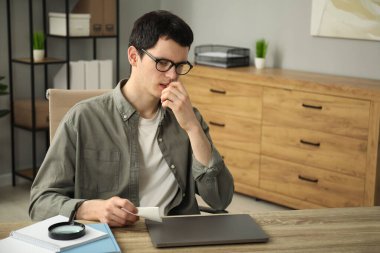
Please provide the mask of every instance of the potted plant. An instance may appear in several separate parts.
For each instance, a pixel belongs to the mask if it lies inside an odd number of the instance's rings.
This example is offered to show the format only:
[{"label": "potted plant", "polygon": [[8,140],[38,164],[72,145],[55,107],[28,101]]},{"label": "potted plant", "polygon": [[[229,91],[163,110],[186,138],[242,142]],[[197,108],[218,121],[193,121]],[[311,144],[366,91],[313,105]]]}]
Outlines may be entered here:
[{"label": "potted plant", "polygon": [[268,47],[268,43],[265,39],[261,39],[256,41],[256,50],[255,65],[257,69],[261,69],[264,68],[265,64],[265,60],[267,52]]},{"label": "potted plant", "polygon": [[45,51],[44,49],[45,37],[43,32],[34,32],[33,35],[33,57],[35,62],[41,61],[44,57]]},{"label": "potted plant", "polygon": [[[2,83],[0,83],[0,96],[5,95],[6,95],[9,93],[5,90],[7,90],[7,85]],[[0,109],[0,118],[8,114],[9,112],[9,110],[5,109]],[[4,78],[4,76],[0,76],[0,80],[3,80]]]}]

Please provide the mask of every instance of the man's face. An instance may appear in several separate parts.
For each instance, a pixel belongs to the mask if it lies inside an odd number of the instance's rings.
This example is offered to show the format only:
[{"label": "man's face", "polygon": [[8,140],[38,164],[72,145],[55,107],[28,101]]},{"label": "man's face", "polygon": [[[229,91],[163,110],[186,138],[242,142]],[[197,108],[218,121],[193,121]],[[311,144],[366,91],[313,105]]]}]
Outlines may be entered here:
[{"label": "man's face", "polygon": [[[156,62],[152,58],[145,54],[143,54],[139,61],[135,70],[137,77],[139,81],[139,85],[143,90],[144,94],[148,94],[158,99],[160,98],[162,92],[170,82],[178,80],[179,75],[175,72],[175,66],[174,66],[166,72],[161,72],[156,69]],[[144,49],[154,57],[164,59],[170,60],[175,63],[187,61],[189,49],[188,47],[183,47],[181,46],[173,40],[170,39],[160,38],[154,47],[149,49]]]}]

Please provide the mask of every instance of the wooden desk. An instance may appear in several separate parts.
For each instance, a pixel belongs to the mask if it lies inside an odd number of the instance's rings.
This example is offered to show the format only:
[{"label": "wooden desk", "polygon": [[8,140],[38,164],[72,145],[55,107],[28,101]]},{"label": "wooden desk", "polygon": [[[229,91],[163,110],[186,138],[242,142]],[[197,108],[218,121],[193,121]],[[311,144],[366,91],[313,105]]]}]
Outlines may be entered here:
[{"label": "wooden desk", "polygon": [[[303,210],[281,211],[251,214],[262,227],[270,235],[270,242],[263,244],[243,244],[177,248],[157,249],[152,246],[145,224],[141,221],[134,225],[129,227],[112,229],[118,243],[123,252],[133,253],[170,252],[194,252],[199,253],[216,252],[220,253],[225,252],[302,252],[339,252],[350,253],[355,252],[376,253],[380,252],[380,206],[375,207],[344,208],[334,209],[315,209]],[[10,231],[23,227],[31,222],[21,222],[19,223],[4,223],[0,224],[0,238],[4,238],[8,236]]]}]

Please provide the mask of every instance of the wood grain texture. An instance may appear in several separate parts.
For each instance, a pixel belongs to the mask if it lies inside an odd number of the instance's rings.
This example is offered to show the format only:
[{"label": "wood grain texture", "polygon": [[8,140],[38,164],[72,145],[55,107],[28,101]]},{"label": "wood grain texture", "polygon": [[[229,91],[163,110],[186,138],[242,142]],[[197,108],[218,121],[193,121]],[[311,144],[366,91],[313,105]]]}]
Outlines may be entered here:
[{"label": "wood grain texture", "polygon": [[[250,214],[270,237],[269,243],[259,244],[245,244],[190,247],[182,247],[162,249],[157,249],[152,246],[148,232],[142,219],[134,225],[123,228],[113,228],[112,231],[123,253],[127,253],[182,252],[196,253],[203,252],[209,253],[224,252],[273,252],[300,253],[319,252],[323,253],[328,252],[359,253],[363,252],[370,253],[380,253],[380,207],[361,207],[359,208],[339,208],[298,210],[252,213]],[[29,224],[29,222],[22,222],[18,223],[4,223],[0,224],[0,238],[4,238],[8,236],[10,231],[18,229]]]},{"label": "wood grain texture", "polygon": [[350,77],[316,73],[311,72],[273,68],[267,68],[259,70],[253,67],[245,67],[225,69],[202,66],[197,65],[190,73],[191,76],[206,78],[219,79],[226,81],[231,81],[249,84],[253,84],[265,87],[282,88],[298,90],[308,92],[333,95],[341,97],[345,97],[359,99],[366,99],[380,101],[380,80]]},{"label": "wood grain texture", "polygon": [[243,117],[239,117],[227,114],[223,114],[214,112],[204,108],[201,112],[209,127],[211,136],[216,146],[222,145],[236,149],[251,152],[260,153],[261,133],[261,122],[256,120],[251,120]]},{"label": "wood grain texture", "polygon": [[222,79],[211,79],[189,76],[180,77],[190,95],[193,105],[200,109],[200,110],[205,109],[211,110],[218,113],[238,116],[253,120],[261,119],[261,112],[262,88],[257,86],[248,85],[237,82],[225,81]]},{"label": "wood grain texture", "polygon": [[[226,162],[233,173],[235,180],[235,188],[237,192],[264,199],[294,208],[310,208],[352,206],[371,206],[380,204],[379,145],[380,113],[380,80],[373,80],[278,69],[267,69],[260,70],[250,67],[223,69],[201,66],[196,66],[187,76],[181,78],[189,92],[193,104],[199,108],[207,121],[215,123],[210,125],[210,133],[217,148],[223,147],[226,154],[234,154],[233,150],[243,151],[246,158],[240,156],[233,162]],[[294,163],[298,169],[313,171],[330,183],[312,194],[312,198],[307,194],[303,194],[304,189],[295,183],[298,181],[287,181],[289,187],[294,186],[292,192],[285,189],[275,191],[268,189],[266,184],[281,185],[283,178],[270,177],[272,181],[262,181],[261,175],[265,175],[262,156],[278,159],[285,163]],[[255,165],[249,162],[258,155],[261,160],[258,171]],[[280,170],[282,166],[278,164],[272,170]],[[321,191],[329,199],[322,200]],[[351,185],[351,189],[345,189],[346,185]],[[347,184],[340,188],[339,183]]]},{"label": "wood grain texture", "polygon": [[263,99],[263,121],[273,123],[309,129],[340,135],[367,140],[368,136],[368,129],[370,106],[369,101],[322,95],[311,93],[292,91],[281,89],[265,89]]},{"label": "wood grain texture", "polygon": [[262,130],[262,154],[267,155],[285,160],[313,166],[354,176],[364,178],[366,173],[367,159],[367,142],[362,140],[310,130],[306,129],[264,124]]},{"label": "wood grain texture", "polygon": [[380,143],[379,135],[380,125],[380,103],[373,101],[371,105],[369,136],[371,136],[368,141],[367,170],[365,181],[365,185],[364,202],[366,206],[380,205],[380,171],[379,167],[380,161],[380,151],[379,147]]},{"label": "wood grain texture", "polygon": [[222,156],[225,163],[233,176],[235,182],[252,186],[257,187],[259,186],[259,177],[260,155],[258,154],[244,151],[231,148],[225,147],[221,144],[222,145],[218,145],[218,150]]},{"label": "wood grain texture", "polygon": [[302,200],[328,207],[340,207],[361,206],[363,203],[364,180],[359,178],[345,175],[302,165],[268,157],[262,155],[261,160],[260,185],[261,188],[296,198]]}]

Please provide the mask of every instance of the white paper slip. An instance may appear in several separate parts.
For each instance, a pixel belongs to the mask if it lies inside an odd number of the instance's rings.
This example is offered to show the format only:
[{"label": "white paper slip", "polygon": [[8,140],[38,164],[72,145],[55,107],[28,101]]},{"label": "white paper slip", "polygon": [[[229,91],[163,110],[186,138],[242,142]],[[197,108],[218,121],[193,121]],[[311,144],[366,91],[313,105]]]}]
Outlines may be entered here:
[{"label": "white paper slip", "polygon": [[146,219],[153,220],[153,221],[162,222],[162,219],[160,215],[159,207],[137,207],[138,211],[137,215]]},{"label": "white paper slip", "polygon": [[159,222],[162,222],[162,219],[160,215],[159,208],[160,207],[137,207],[138,212],[136,214],[129,211],[124,208],[120,208],[123,210],[131,214],[136,216],[143,217],[143,218]]}]

